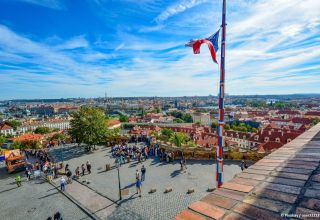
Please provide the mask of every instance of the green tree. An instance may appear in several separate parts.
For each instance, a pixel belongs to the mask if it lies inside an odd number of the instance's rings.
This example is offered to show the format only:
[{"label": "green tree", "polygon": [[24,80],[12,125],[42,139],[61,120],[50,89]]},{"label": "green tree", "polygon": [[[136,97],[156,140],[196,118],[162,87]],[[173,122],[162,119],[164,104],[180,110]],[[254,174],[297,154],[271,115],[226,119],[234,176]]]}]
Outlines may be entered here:
[{"label": "green tree", "polygon": [[184,114],[181,119],[187,123],[192,123],[193,121],[191,114],[187,113],[188,114]]},{"label": "green tree", "polygon": [[129,117],[126,115],[120,115],[119,118],[120,122],[128,122],[129,121]]},{"label": "green tree", "polygon": [[34,132],[34,133],[39,134],[46,134],[51,132],[51,129],[48,127],[37,127]]},{"label": "green tree", "polygon": [[129,124],[125,123],[127,124],[122,124],[121,127],[123,129],[128,129],[128,130],[132,129],[135,125],[133,124]]},{"label": "green tree", "polygon": [[161,133],[162,135],[167,137],[170,138],[174,132],[172,131],[174,130],[167,128],[165,128],[161,130]]},{"label": "green tree", "polygon": [[319,119],[314,119],[312,123],[312,125],[317,125],[320,121]]},{"label": "green tree", "polygon": [[14,120],[9,120],[4,123],[14,128],[15,131],[17,128],[17,127],[21,126],[22,123],[20,121]]},{"label": "green tree", "polygon": [[180,132],[176,132],[170,137],[169,141],[175,145],[175,146],[179,147],[183,146],[181,145],[184,144],[188,142],[189,141],[189,137],[184,133]]},{"label": "green tree", "polygon": [[27,141],[23,141],[22,144],[22,149],[38,149],[42,146],[41,145],[38,141],[30,140],[25,140]]},{"label": "green tree", "polygon": [[92,146],[94,147],[98,144],[104,141],[104,140],[108,134],[108,132],[105,113],[101,108],[85,106],[82,106],[78,111],[72,112],[72,118],[70,122],[71,127],[70,132],[71,137],[79,144],[84,143],[88,145],[88,150],[90,150]]},{"label": "green tree", "polygon": [[192,148],[196,148],[197,146],[195,142],[191,140],[187,142],[188,147]]},{"label": "green tree", "polygon": [[60,141],[68,139],[67,138],[67,136],[65,134],[61,133],[58,133],[54,134],[51,138],[51,140],[60,140]]},{"label": "green tree", "polygon": [[146,112],[144,108],[140,108],[140,113],[138,115],[143,117],[144,116],[146,115]]},{"label": "green tree", "polygon": [[218,123],[217,122],[213,122],[211,125],[212,130],[213,129],[216,129],[218,127]]},{"label": "green tree", "polygon": [[7,138],[5,136],[1,135],[0,136],[0,148],[5,142],[6,144]]},{"label": "green tree", "polygon": [[13,142],[13,144],[11,146],[11,148],[16,149],[22,149],[23,147],[22,142],[18,141],[17,141]]},{"label": "green tree", "polygon": [[184,121],[183,120],[179,118],[176,118],[172,121],[175,123],[184,123]]}]

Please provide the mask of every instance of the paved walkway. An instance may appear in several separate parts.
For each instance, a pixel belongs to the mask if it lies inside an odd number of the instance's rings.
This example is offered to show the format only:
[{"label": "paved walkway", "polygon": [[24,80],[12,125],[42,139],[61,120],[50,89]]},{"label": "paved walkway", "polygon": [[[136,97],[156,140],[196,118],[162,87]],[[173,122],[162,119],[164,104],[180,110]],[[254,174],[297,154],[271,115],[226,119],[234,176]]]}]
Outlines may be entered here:
[{"label": "paved walkway", "polygon": [[320,168],[319,164],[320,160],[320,123],[307,131],[294,140],[275,151],[259,161],[231,180],[223,184],[222,188],[219,189],[188,206],[188,208],[180,212],[176,217],[177,220],[229,219],[257,219],[261,220],[280,219],[320,219]]},{"label": "paved walkway", "polygon": [[[19,220],[23,219],[42,220],[46,219],[50,216],[52,217],[58,211],[62,213],[64,219],[90,220],[91,218],[76,205],[74,203],[64,196],[54,187],[47,182],[41,179],[33,179],[28,182],[23,172],[11,174],[6,173],[4,165],[0,165],[0,220]],[[18,173],[22,176],[22,187],[16,187],[15,178]]]},{"label": "paved walkway", "polygon": [[[91,212],[91,214],[95,215],[99,218],[101,219],[105,219],[113,212],[114,212],[117,207],[117,204],[91,189],[84,185],[76,181],[73,181],[72,184],[67,184],[65,193],[66,193]],[[54,185],[59,186],[59,178],[58,178],[53,181]]]},{"label": "paved walkway", "polygon": [[[124,195],[120,205],[115,210],[107,219],[153,219],[162,220],[173,219],[176,214],[195,201],[196,201],[208,194],[207,189],[213,188],[215,183],[214,179],[215,171],[214,160],[187,161],[188,168],[185,172],[181,172],[179,161],[172,163],[167,163],[159,161],[152,157],[140,164],[135,161],[122,165],[120,171],[121,187],[129,191],[129,195]],[[70,169],[74,172],[74,169],[89,160],[92,165],[92,173],[80,177],[80,181],[87,179],[91,181],[89,187],[115,202],[119,199],[118,190],[118,178],[117,169],[113,169],[109,171],[105,172],[105,165],[108,164],[114,165],[115,160],[111,155],[110,148],[98,147],[96,151],[89,153],[82,148],[75,146],[70,146],[63,149],[54,149],[50,152],[57,160],[63,154],[64,163],[70,165]],[[135,175],[136,169],[140,170],[143,163],[147,170],[145,182],[144,180],[142,188],[142,197],[137,197],[135,186]],[[226,175],[224,177],[225,181],[232,179],[234,175],[241,172],[240,166],[240,162],[232,161],[226,161],[225,166]],[[195,192],[187,195],[188,188],[193,188]],[[169,193],[164,193],[166,188],[172,188],[173,191]],[[156,188],[156,193],[148,193],[151,188]],[[70,184],[70,189],[74,186]]]}]

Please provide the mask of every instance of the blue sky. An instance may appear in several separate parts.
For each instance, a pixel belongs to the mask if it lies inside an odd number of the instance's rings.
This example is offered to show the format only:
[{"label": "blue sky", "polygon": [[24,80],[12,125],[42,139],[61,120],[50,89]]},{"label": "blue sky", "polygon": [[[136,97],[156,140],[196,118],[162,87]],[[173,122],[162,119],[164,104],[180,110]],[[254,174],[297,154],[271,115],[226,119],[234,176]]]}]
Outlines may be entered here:
[{"label": "blue sky", "polygon": [[[190,39],[208,37],[218,29],[221,23],[221,0],[64,0],[0,0],[0,99],[34,98],[89,97],[104,96],[105,91],[110,96],[173,96],[217,94],[219,69],[212,61],[207,48],[203,46],[200,55],[194,55],[191,49],[183,46]],[[280,94],[303,93],[320,93],[320,1],[310,0],[228,0],[227,5],[227,47],[226,70],[226,92],[230,94]]]}]

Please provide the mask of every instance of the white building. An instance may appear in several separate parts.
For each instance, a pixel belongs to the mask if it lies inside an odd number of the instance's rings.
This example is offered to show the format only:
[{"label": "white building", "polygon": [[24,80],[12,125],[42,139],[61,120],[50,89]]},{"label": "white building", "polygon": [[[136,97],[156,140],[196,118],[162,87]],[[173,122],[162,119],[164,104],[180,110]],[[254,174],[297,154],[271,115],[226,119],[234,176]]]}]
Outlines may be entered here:
[{"label": "white building", "polygon": [[7,135],[14,135],[15,133],[14,129],[10,126],[6,124],[2,124],[1,126],[0,124],[0,133],[6,136]]},{"label": "white building", "polygon": [[26,132],[29,131],[33,131],[38,127],[48,127],[52,129],[55,128],[62,130],[68,129],[70,128],[70,124],[69,120],[63,119],[50,119],[52,120],[41,121],[37,121],[27,122],[23,123],[20,127],[17,128],[17,133],[21,134]]},{"label": "white building", "polygon": [[192,113],[193,124],[194,123],[199,123],[203,125],[210,126],[211,124],[211,118],[209,113]]}]

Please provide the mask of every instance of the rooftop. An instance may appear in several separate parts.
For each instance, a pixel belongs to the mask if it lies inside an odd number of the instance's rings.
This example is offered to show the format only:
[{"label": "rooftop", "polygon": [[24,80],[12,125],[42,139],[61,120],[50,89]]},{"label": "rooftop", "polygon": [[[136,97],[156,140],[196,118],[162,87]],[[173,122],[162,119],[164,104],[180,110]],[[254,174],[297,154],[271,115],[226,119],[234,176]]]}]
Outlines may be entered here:
[{"label": "rooftop", "polygon": [[314,214],[320,217],[320,150],[320,123],[302,134],[294,140],[278,149],[237,175],[231,180],[223,184],[221,188],[193,203],[189,207],[178,214],[175,218],[180,220],[193,219],[280,219],[283,217],[292,217],[305,218],[309,215]]}]

